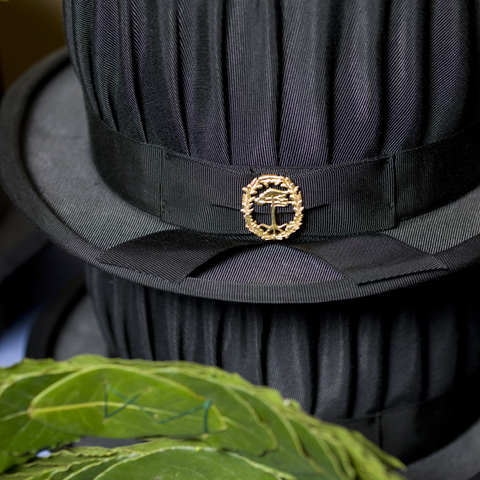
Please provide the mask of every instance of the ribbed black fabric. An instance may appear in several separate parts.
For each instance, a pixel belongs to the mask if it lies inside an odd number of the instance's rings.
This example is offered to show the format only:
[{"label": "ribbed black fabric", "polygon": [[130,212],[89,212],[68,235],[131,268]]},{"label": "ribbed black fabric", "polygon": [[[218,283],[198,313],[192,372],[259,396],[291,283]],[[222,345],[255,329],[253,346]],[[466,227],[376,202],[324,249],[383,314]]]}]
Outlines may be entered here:
[{"label": "ribbed black fabric", "polygon": [[335,0],[278,0],[233,2],[220,0],[192,2],[187,0],[125,1],[65,0],[67,40],[74,65],[85,90],[88,103],[94,112],[111,127],[136,140],[160,145],[180,154],[189,155],[219,164],[308,167],[352,162],[433,142],[454,133],[478,118],[480,113],[478,64],[480,32],[479,20],[480,4],[475,0],[456,2],[449,0],[353,0],[346,2]]},{"label": "ribbed black fabric", "polygon": [[[438,258],[418,250],[396,240],[390,236],[379,234],[373,234],[309,243],[281,242],[286,248],[277,252],[269,269],[270,284],[279,284],[277,265],[282,263],[282,257],[291,253],[291,249],[300,250],[314,256],[318,260],[325,262],[357,285],[403,276],[415,273],[443,270],[448,272],[448,267]],[[113,247],[98,258],[104,264],[127,268],[178,283],[184,281],[188,276],[205,268],[206,265],[213,263],[223,254],[231,254],[243,248],[251,251],[256,247],[265,247],[260,241],[244,241],[234,238],[194,234],[188,231],[178,229],[148,235]],[[251,266],[254,275],[259,275],[259,268]]]},{"label": "ribbed black fabric", "polygon": [[[300,192],[302,207],[302,228],[293,236],[343,236],[380,231],[395,227],[398,221],[414,217],[451,203],[475,188],[480,181],[480,166],[478,162],[480,121],[459,132],[442,140],[412,150],[392,152],[386,157],[365,159],[361,162],[344,163],[340,165],[299,167],[256,167],[245,165],[222,165],[192,157],[177,155],[160,146],[138,142],[110,128],[87,109],[92,154],[97,171],[110,188],[133,206],[159,217],[168,224],[204,233],[254,236],[246,230],[242,206],[243,189],[261,175],[279,175],[289,178]],[[252,202],[255,219],[258,223],[268,223],[271,219],[270,207]],[[292,207],[287,204],[276,210],[277,224],[288,223],[293,217]],[[285,184],[279,188],[286,193]]]},{"label": "ribbed black fabric", "polygon": [[[239,373],[254,383],[268,385],[281,391],[283,395],[297,399],[308,412],[327,420],[359,419],[385,410],[398,408],[432,399],[446,393],[480,369],[480,325],[478,318],[480,303],[477,293],[480,269],[475,268],[421,285],[364,299],[308,305],[255,305],[200,299],[163,292],[133,284],[90,267],[87,271],[87,281],[102,328],[110,348],[117,356],[163,360],[186,360],[215,365]],[[449,421],[439,414],[438,422]]]}]

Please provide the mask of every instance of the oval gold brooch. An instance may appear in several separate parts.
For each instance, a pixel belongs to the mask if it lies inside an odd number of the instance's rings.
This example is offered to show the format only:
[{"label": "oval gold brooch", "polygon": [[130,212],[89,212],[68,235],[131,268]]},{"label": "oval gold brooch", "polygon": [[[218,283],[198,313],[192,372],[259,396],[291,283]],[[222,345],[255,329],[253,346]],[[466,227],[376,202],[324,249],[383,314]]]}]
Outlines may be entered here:
[{"label": "oval gold brooch", "polygon": [[[298,186],[297,186],[287,177],[272,175],[262,175],[251,182],[248,186],[243,188],[242,208],[241,211],[244,215],[246,228],[259,237],[265,240],[280,240],[288,238],[291,234],[298,230],[302,224],[303,212],[302,196]],[[255,203],[261,206],[269,204],[271,208],[271,224],[258,224],[252,215],[254,211],[254,205]],[[292,221],[279,225],[276,223],[276,208],[282,208],[289,207],[290,205],[293,209],[294,217]]]}]

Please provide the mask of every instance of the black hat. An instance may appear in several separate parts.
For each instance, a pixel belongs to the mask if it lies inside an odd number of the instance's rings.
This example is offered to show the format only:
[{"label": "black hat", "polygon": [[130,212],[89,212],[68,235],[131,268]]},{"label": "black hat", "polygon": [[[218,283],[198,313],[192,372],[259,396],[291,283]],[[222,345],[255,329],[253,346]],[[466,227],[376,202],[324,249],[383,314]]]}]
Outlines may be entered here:
[{"label": "black hat", "polygon": [[[305,1],[253,2],[72,1],[65,1],[65,21],[70,60],[60,52],[39,65],[12,88],[2,108],[2,151],[9,157],[0,170],[10,194],[29,217],[57,243],[92,265],[90,285],[101,284],[118,292],[137,291],[139,301],[129,307],[147,305],[146,288],[194,312],[205,307],[205,320],[210,302],[236,301],[233,306],[244,320],[256,304],[311,304],[311,308],[335,308],[334,300],[348,300],[419,284],[428,280],[459,281],[452,273],[473,265],[480,259],[479,180],[477,126],[480,106],[478,91],[478,5],[438,0],[322,2]],[[137,329],[130,329],[146,343],[156,334],[137,315]],[[117,348],[127,335],[121,328],[122,312],[117,303],[112,308],[118,328]],[[447,394],[458,378],[446,377],[440,392]],[[179,333],[179,357],[183,348],[192,332]],[[339,321],[337,342],[344,342],[348,335]],[[276,346],[284,342],[301,343],[283,334]],[[409,344],[393,354],[401,360]],[[387,296],[365,298],[372,305]],[[180,307],[171,324],[184,317]],[[449,330],[435,328],[444,340]],[[469,349],[477,337],[466,336]],[[411,429],[424,425],[412,418]],[[335,376],[335,357],[328,375]],[[467,373],[478,371],[473,360]],[[423,325],[419,312],[414,325]],[[437,291],[457,291],[445,286]]]},{"label": "black hat", "polygon": [[475,3],[416,0],[412,2],[286,2],[244,3],[206,2],[194,6],[160,2],[65,2],[66,32],[71,61],[63,54],[56,54],[29,72],[6,96],[2,110],[2,177],[9,194],[31,220],[55,242],[100,269],[144,285],[183,294],[243,302],[307,303],[359,297],[422,282],[471,265],[480,257],[478,130],[478,29]]}]

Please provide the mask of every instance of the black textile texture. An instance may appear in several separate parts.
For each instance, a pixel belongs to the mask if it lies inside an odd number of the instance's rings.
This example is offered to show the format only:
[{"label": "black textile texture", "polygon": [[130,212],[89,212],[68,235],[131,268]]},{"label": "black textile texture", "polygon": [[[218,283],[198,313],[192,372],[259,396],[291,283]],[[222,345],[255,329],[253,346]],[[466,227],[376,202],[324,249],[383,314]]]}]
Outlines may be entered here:
[{"label": "black textile texture", "polygon": [[[88,109],[88,119],[93,158],[98,172],[108,186],[125,200],[138,208],[157,216],[169,224],[205,233],[243,235],[247,233],[242,212],[242,189],[256,177],[266,174],[288,176],[300,190],[303,204],[303,228],[294,236],[341,236],[385,230],[394,227],[399,219],[403,220],[417,216],[453,202],[476,187],[480,181],[480,167],[477,154],[480,149],[479,122],[475,122],[463,130],[442,140],[414,149],[392,154],[388,157],[372,158],[362,161],[319,167],[254,167],[246,165],[221,165],[197,158],[173,154],[162,147],[136,141],[110,128]],[[270,209],[252,205],[258,223],[270,221]],[[278,224],[286,223],[294,217],[291,206],[288,213],[276,212]]]},{"label": "black textile texture", "polygon": [[[478,321],[480,302],[477,292],[480,271],[478,267],[421,285],[363,299],[307,305],[254,305],[194,298],[141,287],[88,266],[87,282],[102,329],[111,351],[120,357],[162,360],[185,360],[219,366],[229,371],[237,372],[252,382],[279,389],[284,396],[297,399],[307,411],[323,419],[333,421],[364,418],[389,409],[397,409],[433,399],[447,393],[480,370],[480,325]],[[439,422],[445,427],[446,417]]]},{"label": "black textile texture", "polygon": [[218,164],[304,167],[346,163],[412,148],[447,137],[479,117],[479,79],[480,3],[474,0],[458,2],[448,0],[339,0],[190,1],[65,0],[65,31],[74,66],[85,90],[91,110],[112,128],[136,140],[163,146],[177,153],[205,159]]},{"label": "black textile texture", "polygon": [[[245,242],[234,238],[193,234],[187,231],[177,229],[148,235],[113,247],[98,258],[102,263],[131,269],[179,283],[191,274],[196,274],[223,255],[227,255],[246,248],[251,250],[256,247],[265,247],[260,241]],[[283,253],[288,255],[292,248],[303,251],[325,262],[350,280],[359,285],[390,278],[400,277],[414,273],[442,270],[448,271],[448,267],[440,260],[434,256],[427,254],[398,241],[389,236],[380,234],[374,234],[341,239],[333,239],[312,243],[291,243],[283,242]],[[266,274],[271,276],[271,283],[278,282],[276,265],[283,263],[284,254],[279,250]],[[259,276],[258,265],[253,274]]]}]

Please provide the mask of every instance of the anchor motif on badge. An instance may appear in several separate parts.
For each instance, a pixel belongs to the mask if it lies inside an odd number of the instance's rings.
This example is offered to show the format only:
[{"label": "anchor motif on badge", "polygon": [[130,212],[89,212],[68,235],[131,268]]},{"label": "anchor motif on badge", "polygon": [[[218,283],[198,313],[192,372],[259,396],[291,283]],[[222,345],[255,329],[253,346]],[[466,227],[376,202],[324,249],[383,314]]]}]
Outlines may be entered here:
[{"label": "anchor motif on badge", "polygon": [[[272,175],[263,175],[251,181],[248,186],[243,188],[244,192],[242,202],[243,207],[241,211],[244,215],[246,228],[259,237],[265,240],[280,240],[288,238],[291,234],[298,230],[302,224],[303,212],[302,196],[298,186],[297,186],[287,177]],[[253,217],[255,203],[261,206],[269,204],[271,209],[271,224],[269,225],[263,223],[259,224]],[[276,223],[276,209],[289,207],[290,205],[293,209],[294,217],[292,221],[279,225]]]}]

